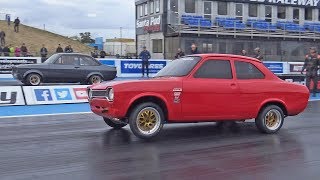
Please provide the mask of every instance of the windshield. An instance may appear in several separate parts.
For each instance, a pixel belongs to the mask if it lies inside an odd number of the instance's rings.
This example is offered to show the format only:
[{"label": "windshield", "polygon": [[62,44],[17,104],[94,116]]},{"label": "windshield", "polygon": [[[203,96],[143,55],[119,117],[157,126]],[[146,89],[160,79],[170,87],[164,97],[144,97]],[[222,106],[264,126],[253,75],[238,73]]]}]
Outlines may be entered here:
[{"label": "windshield", "polygon": [[53,64],[56,59],[58,58],[59,54],[55,54],[53,55],[44,62],[46,64]]},{"label": "windshield", "polygon": [[175,60],[171,62],[167,65],[154,76],[156,77],[179,77],[188,75],[190,72],[200,60],[201,58],[202,57],[198,57],[194,56],[195,57],[187,57]]}]

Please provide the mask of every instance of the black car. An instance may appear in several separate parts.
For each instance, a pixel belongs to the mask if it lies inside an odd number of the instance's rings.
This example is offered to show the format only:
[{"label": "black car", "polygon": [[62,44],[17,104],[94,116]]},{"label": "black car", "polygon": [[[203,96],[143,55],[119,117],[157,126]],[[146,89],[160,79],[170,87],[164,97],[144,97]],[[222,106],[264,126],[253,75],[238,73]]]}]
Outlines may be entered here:
[{"label": "black car", "polygon": [[103,81],[112,80],[116,78],[117,71],[115,67],[113,67],[101,64],[100,62],[90,56],[82,54],[74,53],[61,53],[53,55],[43,63],[39,64],[19,65],[13,68],[12,73],[14,78],[19,80],[26,85],[31,85],[36,86],[42,83],[74,83],[79,82],[82,84],[92,84],[99,83]]}]

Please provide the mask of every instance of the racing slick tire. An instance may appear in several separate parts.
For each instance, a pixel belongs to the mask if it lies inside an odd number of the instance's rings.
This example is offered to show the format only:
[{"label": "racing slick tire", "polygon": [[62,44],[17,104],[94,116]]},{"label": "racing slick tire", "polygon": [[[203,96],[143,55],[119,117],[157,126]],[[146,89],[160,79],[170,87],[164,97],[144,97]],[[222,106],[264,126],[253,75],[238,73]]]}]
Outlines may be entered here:
[{"label": "racing slick tire", "polygon": [[103,118],[106,124],[111,127],[115,129],[121,129],[121,128],[126,126],[128,124],[124,123],[118,122],[120,123],[111,120],[107,118]]},{"label": "racing slick tire", "polygon": [[32,73],[28,75],[27,74],[26,80],[25,78],[24,84],[34,86],[38,86],[42,83],[42,79],[41,75],[40,75],[36,73]]},{"label": "racing slick tire", "polygon": [[284,116],[285,118],[283,111],[279,106],[274,105],[270,105],[262,109],[258,116],[255,120],[256,125],[259,131],[266,134],[273,134],[279,131],[281,128],[284,122]]},{"label": "racing slick tire", "polygon": [[142,139],[148,140],[153,138],[160,133],[161,129],[162,130],[165,119],[165,117],[162,108],[156,104],[151,102],[147,102],[138,105],[132,110],[129,116],[129,122],[130,128],[134,135]]},{"label": "racing slick tire", "polygon": [[89,85],[97,84],[102,82],[103,80],[103,78],[99,75],[93,75],[89,77],[88,82]]}]

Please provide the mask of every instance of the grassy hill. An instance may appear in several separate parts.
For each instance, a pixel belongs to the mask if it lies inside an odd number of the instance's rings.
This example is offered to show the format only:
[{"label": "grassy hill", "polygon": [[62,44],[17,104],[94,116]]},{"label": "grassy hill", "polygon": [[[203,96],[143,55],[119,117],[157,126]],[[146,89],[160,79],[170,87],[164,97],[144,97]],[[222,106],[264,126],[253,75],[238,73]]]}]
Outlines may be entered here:
[{"label": "grassy hill", "polygon": [[44,43],[48,50],[50,55],[55,53],[58,44],[62,44],[61,45],[63,49],[70,44],[75,52],[78,52],[88,54],[94,49],[86,45],[79,42],[60,35],[39,29],[24,25],[20,25],[19,33],[14,33],[14,26],[12,22],[10,27],[7,25],[6,21],[0,21],[0,31],[3,30],[6,34],[6,46],[11,44],[14,48],[15,46],[21,47],[22,43],[25,43],[27,47],[29,52],[35,56],[39,56],[40,55],[39,51]]}]

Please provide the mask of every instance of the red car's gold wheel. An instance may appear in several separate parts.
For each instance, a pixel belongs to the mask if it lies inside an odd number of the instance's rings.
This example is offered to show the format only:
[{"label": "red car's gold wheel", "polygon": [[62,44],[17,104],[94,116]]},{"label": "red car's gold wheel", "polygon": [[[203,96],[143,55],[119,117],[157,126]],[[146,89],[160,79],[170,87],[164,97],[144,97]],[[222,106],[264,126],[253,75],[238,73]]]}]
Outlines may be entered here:
[{"label": "red car's gold wheel", "polygon": [[161,119],[160,120],[160,115],[157,111],[157,110],[151,107],[146,107],[139,112],[137,119],[137,126],[141,133],[146,134],[151,134],[153,133],[159,128]]}]

